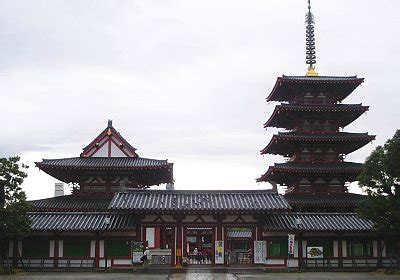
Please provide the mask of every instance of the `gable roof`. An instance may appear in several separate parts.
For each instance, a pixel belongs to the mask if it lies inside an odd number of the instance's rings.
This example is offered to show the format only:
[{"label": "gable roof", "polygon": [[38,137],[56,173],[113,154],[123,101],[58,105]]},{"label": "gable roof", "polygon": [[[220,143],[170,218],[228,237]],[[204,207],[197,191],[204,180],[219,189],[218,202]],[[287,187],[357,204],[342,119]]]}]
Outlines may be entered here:
[{"label": "gable roof", "polygon": [[112,125],[112,120],[108,120],[108,125],[100,134],[85,147],[84,147],[80,157],[88,157],[95,156],[96,152],[104,145],[110,143],[110,144],[114,143],[121,151],[124,154],[128,157],[138,157],[138,155],[135,148],[131,145],[125,139]]}]

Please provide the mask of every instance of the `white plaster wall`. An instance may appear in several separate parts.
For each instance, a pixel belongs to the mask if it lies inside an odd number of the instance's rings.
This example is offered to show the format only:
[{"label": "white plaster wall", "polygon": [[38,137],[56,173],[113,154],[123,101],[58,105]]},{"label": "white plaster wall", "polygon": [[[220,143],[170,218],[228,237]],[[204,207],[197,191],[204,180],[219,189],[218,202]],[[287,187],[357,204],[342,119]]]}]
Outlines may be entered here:
[{"label": "white plaster wall", "polygon": [[116,144],[112,142],[111,145],[111,157],[127,157],[126,154],[123,153],[119,147],[115,145]]},{"label": "white plaster wall", "polygon": [[373,257],[377,257],[378,255],[377,242],[375,239],[372,244],[373,246]]},{"label": "white plaster wall", "polygon": [[385,242],[381,241],[380,241],[383,247],[382,253],[382,257],[387,257],[387,247]]},{"label": "white plaster wall", "polygon": [[298,240],[295,240],[294,245],[294,257],[297,258],[298,256],[298,244],[299,246]]},{"label": "white plaster wall", "polygon": [[269,265],[283,265],[285,264],[285,260],[283,259],[267,259],[266,264]]},{"label": "white plaster wall", "polygon": [[304,240],[302,242],[302,254],[304,258],[307,257],[307,242],[308,241]]},{"label": "white plaster wall", "polygon": [[9,246],[8,253],[9,257],[13,257],[13,249],[14,245],[13,247],[13,242],[11,239],[9,242]]},{"label": "white plaster wall", "polygon": [[347,257],[347,240],[342,240],[342,255],[343,257]]},{"label": "white plaster wall", "polygon": [[338,247],[339,243],[338,240],[334,240],[333,243],[333,257],[338,257]]},{"label": "white plaster wall", "polygon": [[59,256],[60,258],[63,257],[63,240],[59,240]]},{"label": "white plaster wall", "polygon": [[108,157],[108,143],[105,144],[97,151],[91,156],[95,157]]},{"label": "white plaster wall", "polygon": [[54,257],[54,256],[55,240],[50,240],[49,243],[49,255],[50,259],[52,257]]},{"label": "white plaster wall", "polygon": [[18,241],[18,252],[21,257],[22,255],[22,240]]},{"label": "white plaster wall", "polygon": [[148,243],[148,247],[154,247],[155,239],[155,228],[151,228],[149,227],[147,228],[146,229],[146,240]]},{"label": "white plaster wall", "polygon": [[90,257],[95,257],[95,252],[96,240],[91,240],[90,255]]},{"label": "white plaster wall", "polygon": [[104,240],[100,240],[99,243],[99,257],[104,257]]}]

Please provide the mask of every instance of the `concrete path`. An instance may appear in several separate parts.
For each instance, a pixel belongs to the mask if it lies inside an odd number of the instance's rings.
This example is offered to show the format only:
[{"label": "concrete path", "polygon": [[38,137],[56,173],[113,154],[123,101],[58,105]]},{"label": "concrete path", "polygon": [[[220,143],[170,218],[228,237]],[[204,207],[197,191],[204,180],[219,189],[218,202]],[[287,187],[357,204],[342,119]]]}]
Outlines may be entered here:
[{"label": "concrete path", "polygon": [[247,273],[236,274],[232,273],[174,273],[169,275],[165,274],[141,273],[95,273],[87,272],[75,273],[53,272],[49,272],[47,273],[23,273],[18,275],[6,276],[0,276],[0,280],[43,280],[64,279],[83,280],[102,279],[125,280],[210,280],[224,280],[271,279],[285,279],[314,280],[325,279],[329,280],[338,279],[362,280],[383,279],[400,279],[400,275],[387,275],[380,273],[356,273],[334,272],[318,272],[296,273]]}]

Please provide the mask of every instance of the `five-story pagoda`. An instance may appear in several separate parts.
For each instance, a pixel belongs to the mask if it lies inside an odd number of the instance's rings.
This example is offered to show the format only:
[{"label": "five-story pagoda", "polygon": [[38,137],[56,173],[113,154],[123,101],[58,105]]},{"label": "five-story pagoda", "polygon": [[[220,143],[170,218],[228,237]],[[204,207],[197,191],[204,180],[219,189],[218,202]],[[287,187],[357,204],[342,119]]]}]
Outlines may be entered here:
[{"label": "five-story pagoda", "polygon": [[352,211],[362,196],[348,193],[346,182],[355,181],[362,168],[362,164],[344,161],[346,155],[364,146],[376,137],[365,133],[355,133],[341,132],[341,130],[368,110],[368,106],[364,106],[360,104],[342,104],[341,102],[365,80],[356,76],[345,77],[339,76],[319,76],[315,69],[316,57],[315,53],[314,22],[309,3],[306,18],[306,49],[308,69],[306,76],[286,76],[278,77],[274,87],[267,100],[281,102],[275,109],[272,115],[264,125],[265,128],[270,127],[282,128],[288,130],[274,135],[268,145],[262,150],[260,154],[278,154],[288,158],[287,163],[280,163],[269,167],[268,171],[256,180],[269,182],[287,186],[285,196],[295,211]]}]

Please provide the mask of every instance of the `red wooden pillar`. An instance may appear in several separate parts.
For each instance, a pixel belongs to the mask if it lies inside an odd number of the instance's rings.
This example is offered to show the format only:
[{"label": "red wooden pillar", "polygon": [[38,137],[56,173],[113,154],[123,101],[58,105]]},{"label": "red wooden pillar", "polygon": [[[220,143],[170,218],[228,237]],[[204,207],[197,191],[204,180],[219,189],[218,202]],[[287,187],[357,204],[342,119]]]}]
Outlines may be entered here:
[{"label": "red wooden pillar", "polygon": [[160,248],[161,244],[161,234],[160,227],[155,227],[155,233],[154,248]]},{"label": "red wooden pillar", "polygon": [[303,266],[303,238],[301,232],[298,236],[298,266],[300,270]]},{"label": "red wooden pillar", "polygon": [[176,255],[177,259],[176,262],[176,266],[179,267],[183,264],[181,263],[182,259],[182,250],[183,252],[182,243],[182,224],[179,222],[177,225],[177,236],[176,241],[177,239],[176,246]]},{"label": "red wooden pillar", "polygon": [[343,242],[342,237],[339,237],[338,242],[338,264],[339,268],[343,268],[343,251],[342,253]]},{"label": "red wooden pillar", "polygon": [[378,258],[377,262],[377,266],[378,268],[382,268],[382,244],[381,240],[378,239],[377,242],[377,258]]},{"label": "red wooden pillar", "polygon": [[[219,241],[223,241],[223,245],[224,251],[225,251],[225,243],[223,237],[223,226],[221,226],[221,222],[219,219],[218,224],[216,228],[216,240]],[[216,252],[216,247],[214,251],[215,252],[214,255]],[[215,257],[214,259],[214,265],[215,263]],[[221,252],[224,254],[226,252]]]},{"label": "red wooden pillar", "polygon": [[172,232],[172,237],[171,244],[172,242],[171,251],[171,265],[173,268],[176,264],[176,244],[177,234],[177,230],[176,226],[174,226],[171,228]]},{"label": "red wooden pillar", "polygon": [[53,252],[54,258],[54,268],[58,268],[59,251],[59,237],[56,233],[54,243],[54,254]]},{"label": "red wooden pillar", "polygon": [[100,238],[97,234],[96,236],[95,243],[95,267],[98,268],[99,268],[100,264]]},{"label": "red wooden pillar", "polygon": [[252,250],[251,249],[252,255],[251,257],[252,259],[251,263],[254,265],[254,241],[258,240],[257,239],[257,226],[253,227],[252,228],[251,233],[252,233],[250,241],[250,247]]},{"label": "red wooden pillar", "polygon": [[212,244],[211,248],[212,252],[211,257],[212,265],[215,266],[215,253],[216,255],[215,241],[217,240],[216,237],[216,227],[212,227]]}]

